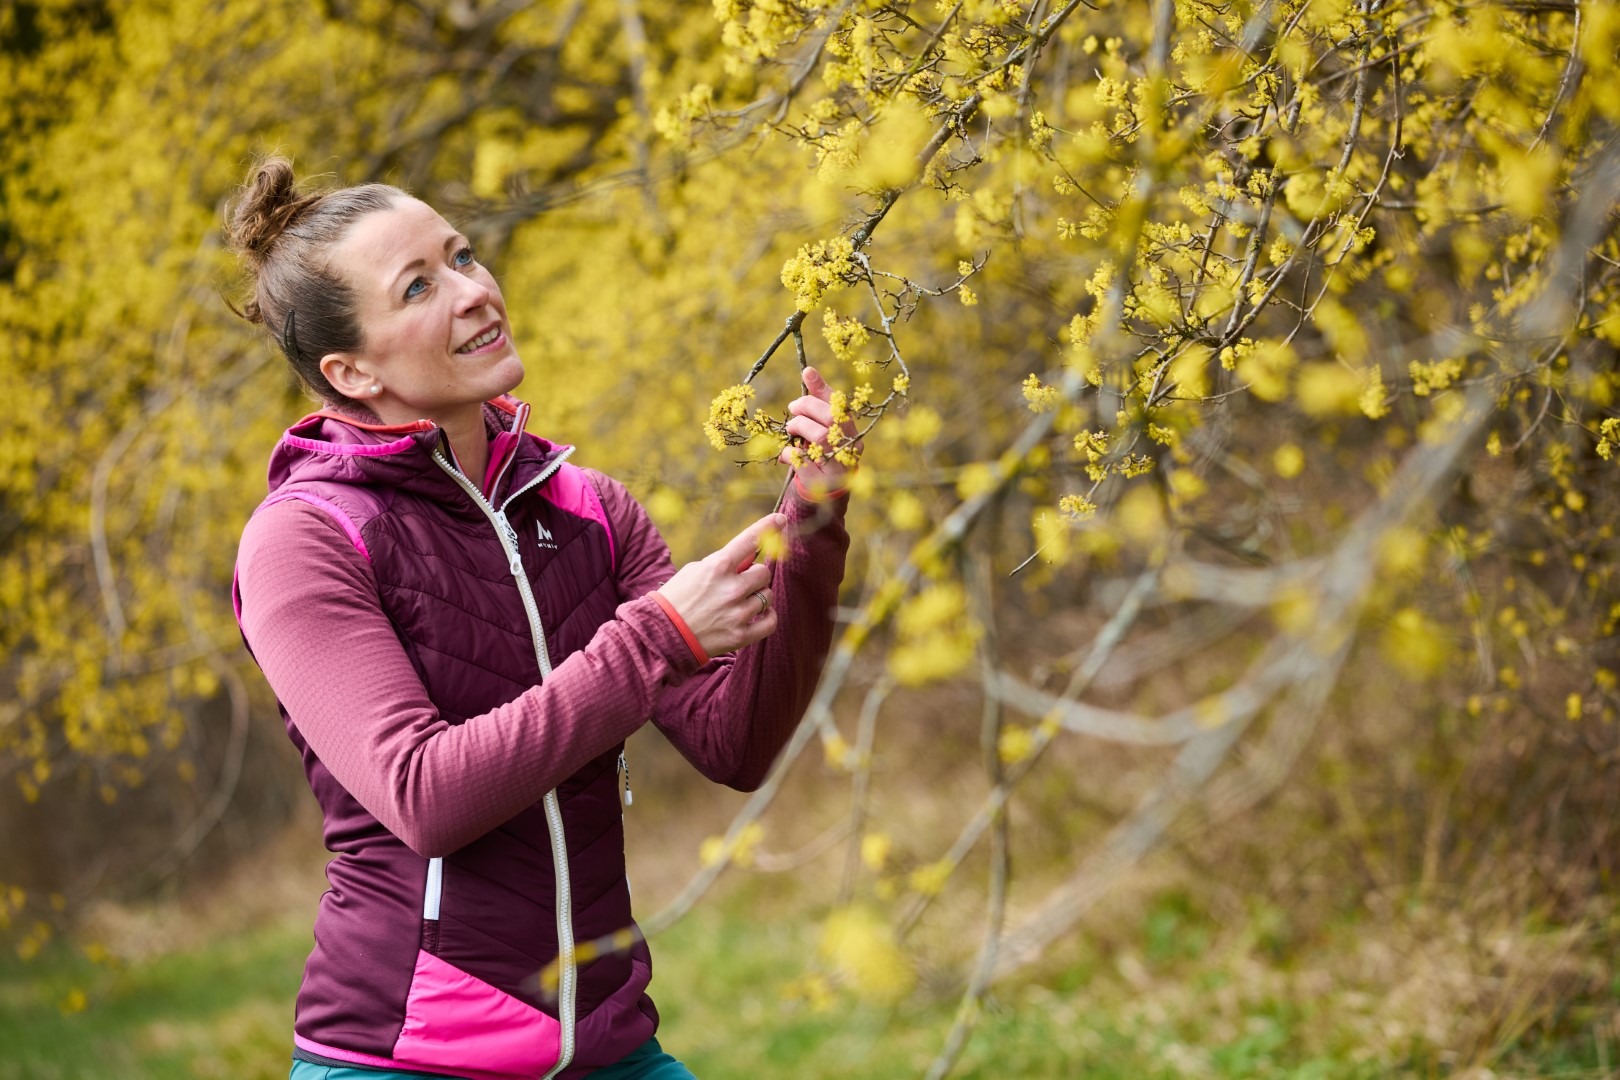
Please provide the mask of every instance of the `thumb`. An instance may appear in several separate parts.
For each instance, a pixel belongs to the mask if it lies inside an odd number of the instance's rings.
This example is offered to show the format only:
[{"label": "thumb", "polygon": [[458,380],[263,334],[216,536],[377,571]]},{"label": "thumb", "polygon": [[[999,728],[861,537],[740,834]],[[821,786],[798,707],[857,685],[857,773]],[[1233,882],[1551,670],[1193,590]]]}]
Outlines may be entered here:
[{"label": "thumb", "polygon": [[831,390],[829,385],[816,368],[807,366],[803,372],[803,384],[807,393],[824,401],[830,400]]},{"label": "thumb", "polygon": [[737,568],[739,572],[753,562],[763,536],[770,530],[783,528],[786,524],[786,515],[774,513],[765,516],[746,528],[724,546],[719,553],[723,565]]}]

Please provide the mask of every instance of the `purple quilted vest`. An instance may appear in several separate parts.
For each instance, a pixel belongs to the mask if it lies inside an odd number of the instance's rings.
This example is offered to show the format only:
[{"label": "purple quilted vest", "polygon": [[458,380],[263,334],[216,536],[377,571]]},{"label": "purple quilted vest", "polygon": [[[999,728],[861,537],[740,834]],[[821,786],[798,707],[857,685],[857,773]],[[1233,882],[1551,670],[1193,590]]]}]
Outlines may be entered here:
[{"label": "purple quilted vest", "polygon": [[[289,719],[287,727],[324,815],[331,889],[323,896],[297,1006],[296,1057],[337,1065],[400,1069],[488,1080],[573,1076],[618,1060],[652,1036],[658,1017],[647,995],[651,961],[644,944],[579,968],[564,964],[560,984],[542,990],[536,975],[559,955],[559,941],[586,942],[631,926],[617,770],[621,746],[607,749],[540,802],[444,859],[425,859],[391,834],[331,777]],[[272,457],[268,500],[300,499],[329,513],[369,561],[402,645],[445,721],[456,724],[513,700],[590,639],[617,608],[613,539],[595,489],[582,471],[565,463],[571,449],[521,435],[490,500],[453,468],[436,427],[367,429],[328,413],[310,417],[288,430]],[[508,399],[485,407],[492,433],[512,425],[520,410]],[[541,649],[530,629],[543,626]]]}]

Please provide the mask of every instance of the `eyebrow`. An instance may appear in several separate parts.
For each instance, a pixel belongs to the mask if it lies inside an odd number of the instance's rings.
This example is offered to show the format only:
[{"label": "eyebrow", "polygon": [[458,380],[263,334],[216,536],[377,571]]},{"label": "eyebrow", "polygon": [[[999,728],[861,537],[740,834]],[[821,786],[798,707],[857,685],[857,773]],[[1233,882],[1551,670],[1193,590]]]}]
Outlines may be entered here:
[{"label": "eyebrow", "polygon": [[[411,271],[422,267],[426,265],[427,260],[419,258],[413,260],[400,269],[391,281],[390,289],[396,287],[399,279]],[[467,243],[464,235],[458,232],[448,236],[444,242],[443,249],[446,254],[459,243]]]}]

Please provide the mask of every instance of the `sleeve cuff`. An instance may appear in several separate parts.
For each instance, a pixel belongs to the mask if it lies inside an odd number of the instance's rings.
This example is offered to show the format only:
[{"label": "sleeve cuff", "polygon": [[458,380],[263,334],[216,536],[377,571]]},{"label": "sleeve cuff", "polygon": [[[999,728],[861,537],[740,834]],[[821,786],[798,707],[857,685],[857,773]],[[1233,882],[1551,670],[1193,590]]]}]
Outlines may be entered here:
[{"label": "sleeve cuff", "polygon": [[654,591],[650,595],[668,617],[691,651],[699,667],[706,665],[711,660],[693,632],[671,603],[661,593]]},{"label": "sleeve cuff", "polygon": [[845,496],[850,492],[848,486],[823,492],[818,494],[813,492],[805,486],[799,474],[796,470],[793,475],[793,485],[799,496],[807,502],[814,504],[820,504],[834,501]]}]

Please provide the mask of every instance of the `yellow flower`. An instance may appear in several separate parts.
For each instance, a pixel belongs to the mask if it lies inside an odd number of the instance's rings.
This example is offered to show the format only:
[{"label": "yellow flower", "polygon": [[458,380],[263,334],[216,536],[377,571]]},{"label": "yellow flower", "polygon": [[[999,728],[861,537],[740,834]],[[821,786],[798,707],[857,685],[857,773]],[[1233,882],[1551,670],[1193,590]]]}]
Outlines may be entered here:
[{"label": "yellow flower", "polygon": [[823,326],[823,336],[834,355],[843,360],[853,360],[856,352],[870,340],[870,332],[858,319],[839,316],[829,307],[824,313]]},{"label": "yellow flower", "polygon": [[1599,429],[1600,438],[1595,451],[1605,460],[1609,460],[1612,456],[1616,445],[1620,443],[1620,419],[1614,418],[1608,418],[1601,422]]},{"label": "yellow flower", "polygon": [[743,430],[748,414],[748,402],[755,396],[752,385],[740,384],[723,389],[711,402],[708,421],[704,424],[704,430],[712,445],[718,450],[746,441],[746,435]]},{"label": "yellow flower", "polygon": [[813,311],[828,290],[846,284],[854,272],[854,244],[847,238],[840,237],[802,246],[796,255],[786,261],[781,272],[781,281],[795,296],[797,306],[801,312]]},{"label": "yellow flower", "polygon": [[1292,443],[1285,443],[1277,448],[1273,455],[1273,467],[1279,477],[1289,479],[1299,476],[1305,465],[1305,456],[1300,447]]},{"label": "yellow flower", "polygon": [[863,863],[872,871],[881,871],[886,864],[892,847],[892,842],[886,834],[878,833],[868,833],[861,839],[860,854]]},{"label": "yellow flower", "polygon": [[1411,679],[1420,680],[1433,676],[1444,668],[1450,650],[1442,629],[1416,609],[1408,607],[1396,613],[1384,632],[1381,644],[1384,656],[1396,669]]},{"label": "yellow flower", "polygon": [[1033,751],[1035,744],[1034,736],[1029,728],[1017,725],[1007,725],[1000,733],[997,746],[998,756],[1005,765],[1015,765],[1027,759]]},{"label": "yellow flower", "polygon": [[1463,372],[1463,360],[1456,358],[1428,362],[1412,361],[1409,366],[1409,372],[1413,382],[1413,392],[1418,396],[1427,396],[1436,391],[1447,389]]},{"label": "yellow flower", "polygon": [[1061,397],[1058,388],[1043,383],[1039,377],[1031,372],[1022,383],[1022,392],[1031,412],[1042,413],[1050,411],[1060,403]]},{"label": "yellow flower", "polygon": [[911,889],[926,896],[935,896],[942,892],[953,868],[950,860],[947,858],[918,867],[912,871],[908,879]]},{"label": "yellow flower", "polygon": [[701,865],[711,867],[729,859],[739,866],[746,867],[752,864],[754,851],[764,834],[763,826],[758,822],[751,822],[744,826],[733,842],[729,842],[722,836],[710,836],[700,844],[699,855]]},{"label": "yellow flower", "polygon": [[915,976],[909,961],[896,943],[888,925],[874,912],[862,907],[849,907],[833,911],[825,922],[818,953],[846,982],[858,997],[878,1002],[893,1003],[908,995],[915,984]]}]

